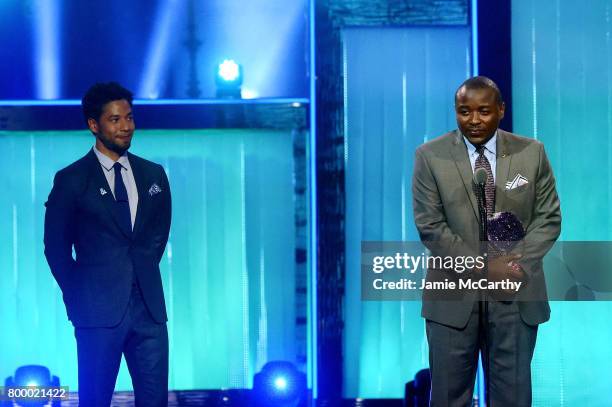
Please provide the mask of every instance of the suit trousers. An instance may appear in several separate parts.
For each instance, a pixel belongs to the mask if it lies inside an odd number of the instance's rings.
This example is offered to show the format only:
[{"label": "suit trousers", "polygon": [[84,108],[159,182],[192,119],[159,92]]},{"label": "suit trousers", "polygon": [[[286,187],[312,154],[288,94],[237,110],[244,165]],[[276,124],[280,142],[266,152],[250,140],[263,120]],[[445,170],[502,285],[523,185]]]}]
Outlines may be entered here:
[{"label": "suit trousers", "polygon": [[90,407],[106,407],[110,406],[122,356],[124,354],[132,380],[136,406],[154,407],[159,406],[167,406],[168,394],[168,336],[166,323],[158,324],[152,318],[143,301],[139,287],[134,283],[126,312],[120,323],[116,326],[108,328],[76,328],[75,333],[77,344],[78,362],[79,406]]},{"label": "suit trousers", "polygon": [[[498,301],[490,300],[488,308],[489,314],[487,328],[490,364],[490,397],[491,407],[531,407],[531,362],[536,341],[537,326],[526,325],[521,318],[517,303],[513,301]],[[483,330],[479,323],[479,302],[476,301],[467,325],[461,329],[450,327],[428,320],[426,322],[426,330],[429,347],[429,358],[432,382],[430,407],[471,407],[474,390],[475,375],[477,370],[479,353],[483,348]]]}]

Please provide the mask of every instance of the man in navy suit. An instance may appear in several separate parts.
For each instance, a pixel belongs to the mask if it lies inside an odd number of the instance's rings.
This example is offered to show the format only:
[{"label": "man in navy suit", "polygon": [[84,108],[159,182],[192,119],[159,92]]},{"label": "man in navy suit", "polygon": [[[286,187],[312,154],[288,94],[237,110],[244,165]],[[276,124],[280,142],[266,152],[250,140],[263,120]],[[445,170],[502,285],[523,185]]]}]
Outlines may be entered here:
[{"label": "man in navy suit", "polygon": [[168,238],[171,219],[171,194],[163,167],[128,152],[135,128],[132,112],[132,93],[116,83],[101,83],[91,87],[82,100],[83,113],[88,127],[95,137],[95,145],[85,156],[57,173],[46,206],[44,242],[47,261],[62,292],[68,315],[75,328],[78,358],[79,398],[81,406],[110,406],[122,355],[124,355],[131,375],[137,406],[166,406],[168,383],[168,349],[167,318],[159,266]]}]

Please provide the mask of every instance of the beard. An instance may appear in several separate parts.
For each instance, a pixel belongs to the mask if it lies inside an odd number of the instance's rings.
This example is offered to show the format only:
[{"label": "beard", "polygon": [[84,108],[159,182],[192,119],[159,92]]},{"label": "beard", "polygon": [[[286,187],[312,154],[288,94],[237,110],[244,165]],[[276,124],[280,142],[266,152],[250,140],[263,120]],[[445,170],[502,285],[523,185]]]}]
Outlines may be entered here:
[{"label": "beard", "polygon": [[112,140],[106,139],[108,138],[98,136],[98,138],[107,149],[112,151],[116,153],[120,156],[122,155],[130,148],[131,144],[131,140],[125,144],[121,145]]}]

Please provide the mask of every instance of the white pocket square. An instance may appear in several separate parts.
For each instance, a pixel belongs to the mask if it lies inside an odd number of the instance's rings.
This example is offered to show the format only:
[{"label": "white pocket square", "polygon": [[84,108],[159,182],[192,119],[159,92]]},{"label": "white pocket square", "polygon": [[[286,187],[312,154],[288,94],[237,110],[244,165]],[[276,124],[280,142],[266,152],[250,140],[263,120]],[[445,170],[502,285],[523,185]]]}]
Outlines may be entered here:
[{"label": "white pocket square", "polygon": [[152,196],[158,193],[162,192],[162,189],[155,183],[151,185],[148,191],[149,195]]},{"label": "white pocket square", "polygon": [[505,189],[507,190],[511,190],[527,184],[529,183],[528,179],[520,174],[521,173],[518,173],[513,180],[506,183],[505,185]]}]

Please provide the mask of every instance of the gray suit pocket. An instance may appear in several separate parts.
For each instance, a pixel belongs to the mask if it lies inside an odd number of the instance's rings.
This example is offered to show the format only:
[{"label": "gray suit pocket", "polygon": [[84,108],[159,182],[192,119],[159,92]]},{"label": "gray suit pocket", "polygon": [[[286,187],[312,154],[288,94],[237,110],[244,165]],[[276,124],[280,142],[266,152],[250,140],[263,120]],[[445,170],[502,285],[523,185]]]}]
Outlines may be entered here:
[{"label": "gray suit pocket", "polygon": [[531,184],[526,184],[512,189],[506,190],[505,191],[508,196],[514,196],[530,190],[531,186]]}]

